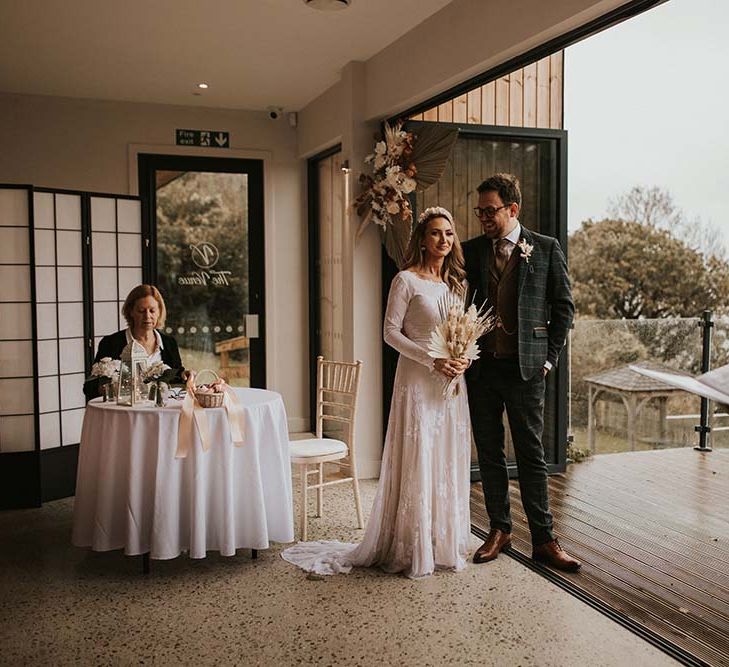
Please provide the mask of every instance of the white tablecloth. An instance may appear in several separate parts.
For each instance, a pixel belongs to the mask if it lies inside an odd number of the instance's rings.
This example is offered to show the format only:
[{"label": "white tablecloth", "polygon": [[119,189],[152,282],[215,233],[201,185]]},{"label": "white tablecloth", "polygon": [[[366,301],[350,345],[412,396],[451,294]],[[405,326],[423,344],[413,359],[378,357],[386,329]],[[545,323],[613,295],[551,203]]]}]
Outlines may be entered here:
[{"label": "white tablecloth", "polygon": [[182,401],[170,400],[163,410],[148,404],[129,408],[95,399],[87,405],[80,444],[72,543],[99,551],[122,549],[130,556],[149,552],[152,559],[170,559],[187,550],[192,558],[204,558],[208,549],[232,556],[237,548],[266,549],[270,541],[291,542],[294,538],[287,419],[280,394],[256,389],[235,389],[245,417],[244,446],[233,447],[227,414],[224,408],[207,408],[211,447],[206,453],[195,430],[195,446],[185,459],[175,458]]}]

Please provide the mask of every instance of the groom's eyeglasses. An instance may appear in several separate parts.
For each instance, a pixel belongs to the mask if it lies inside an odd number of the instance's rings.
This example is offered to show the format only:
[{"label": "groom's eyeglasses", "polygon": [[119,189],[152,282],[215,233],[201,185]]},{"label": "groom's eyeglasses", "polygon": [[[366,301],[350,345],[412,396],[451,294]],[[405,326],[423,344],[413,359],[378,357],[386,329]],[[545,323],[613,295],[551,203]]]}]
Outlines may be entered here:
[{"label": "groom's eyeglasses", "polygon": [[476,217],[480,218],[484,217],[489,218],[493,218],[498,211],[508,207],[512,204],[508,204],[498,207],[491,207],[491,206],[484,208],[479,207],[475,207],[473,210],[476,216]]}]

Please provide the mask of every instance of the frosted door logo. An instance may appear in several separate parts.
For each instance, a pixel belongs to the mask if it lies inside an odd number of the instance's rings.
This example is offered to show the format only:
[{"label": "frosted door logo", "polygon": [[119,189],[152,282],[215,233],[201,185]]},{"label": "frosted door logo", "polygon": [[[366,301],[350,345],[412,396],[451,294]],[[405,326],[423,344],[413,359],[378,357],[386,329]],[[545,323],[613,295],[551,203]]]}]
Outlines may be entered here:
[{"label": "frosted door logo", "polygon": [[191,260],[202,270],[193,272],[189,274],[177,276],[177,284],[185,286],[205,286],[210,285],[218,287],[230,285],[231,271],[212,270],[219,260],[219,252],[216,246],[209,242],[201,242],[200,244],[190,244]]},{"label": "frosted door logo", "polygon": [[217,264],[219,257],[219,253],[216,246],[214,244],[207,242],[203,242],[197,245],[191,244],[190,247],[192,260],[200,269],[210,269]]}]

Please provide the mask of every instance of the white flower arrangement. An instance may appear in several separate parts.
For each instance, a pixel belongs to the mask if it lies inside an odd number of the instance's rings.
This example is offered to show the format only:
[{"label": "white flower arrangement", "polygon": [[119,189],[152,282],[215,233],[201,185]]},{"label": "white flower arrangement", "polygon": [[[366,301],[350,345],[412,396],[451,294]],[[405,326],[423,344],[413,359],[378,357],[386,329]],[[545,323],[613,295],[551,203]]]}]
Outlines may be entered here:
[{"label": "white flower arrangement", "polygon": [[160,379],[164,373],[171,368],[167,365],[160,361],[159,361],[146,368],[144,372],[143,378],[145,382],[156,381]]},{"label": "white flower arrangement", "polygon": [[[493,309],[477,309],[473,303],[466,309],[464,299],[453,293],[449,292],[439,300],[438,305],[441,321],[434,329],[428,346],[429,356],[435,359],[467,359],[471,361],[478,359],[480,354],[478,339],[484,334],[493,329],[496,323],[496,318],[491,314]],[[445,378],[443,393],[444,397],[449,397],[453,386],[456,394],[458,385],[453,381],[457,378]]]},{"label": "white flower arrangement", "polygon": [[385,139],[376,143],[374,152],[365,158],[365,162],[373,166],[373,176],[363,175],[359,179],[365,189],[355,202],[358,206],[368,201],[373,221],[385,230],[392,222],[393,216],[399,216],[405,221],[412,220],[412,211],[408,197],[417,187],[415,177],[417,170],[414,163],[408,160],[413,150],[414,135],[401,129],[403,124],[399,123],[392,127],[385,122]]},{"label": "white flower arrangement", "polygon": [[528,264],[534,248],[532,244],[527,243],[525,239],[521,239],[516,245],[521,251],[520,257],[524,259]]},{"label": "white flower arrangement", "polygon": [[120,366],[120,360],[109,357],[104,357],[92,365],[91,372],[92,377],[106,378],[113,380],[118,377]]}]

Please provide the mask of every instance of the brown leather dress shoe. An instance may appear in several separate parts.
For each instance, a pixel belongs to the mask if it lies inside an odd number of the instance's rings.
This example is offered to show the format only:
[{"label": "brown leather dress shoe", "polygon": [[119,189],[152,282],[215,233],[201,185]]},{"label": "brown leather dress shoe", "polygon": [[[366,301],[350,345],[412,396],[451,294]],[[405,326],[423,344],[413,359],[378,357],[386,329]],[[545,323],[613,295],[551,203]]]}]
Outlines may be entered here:
[{"label": "brown leather dress shoe", "polygon": [[564,551],[559,544],[558,539],[553,540],[538,546],[533,547],[532,559],[539,562],[545,563],[559,570],[570,572],[575,572],[581,568],[581,562]]},{"label": "brown leather dress shoe", "polygon": [[478,564],[487,562],[496,559],[499,553],[506,550],[511,547],[511,535],[499,529],[491,529],[485,542],[475,552],[472,559],[473,563]]}]

